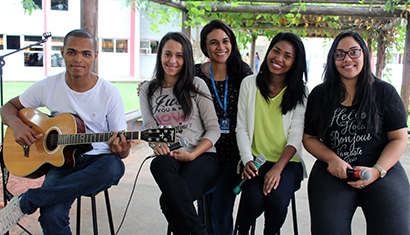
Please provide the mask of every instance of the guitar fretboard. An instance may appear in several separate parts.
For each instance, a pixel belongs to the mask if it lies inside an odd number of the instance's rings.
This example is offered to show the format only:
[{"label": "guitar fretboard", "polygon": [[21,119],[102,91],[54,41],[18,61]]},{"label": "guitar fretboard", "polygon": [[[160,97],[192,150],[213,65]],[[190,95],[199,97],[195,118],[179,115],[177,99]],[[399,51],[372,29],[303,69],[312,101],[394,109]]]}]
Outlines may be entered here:
[{"label": "guitar fretboard", "polygon": [[[99,142],[108,142],[111,137],[113,136],[114,132],[106,132],[104,133],[87,133],[67,134],[63,134],[58,136],[58,145],[70,145],[87,144]],[[119,134],[123,134],[125,136],[126,140],[134,140],[141,139],[141,132],[139,131],[136,131],[132,132],[119,132]]]}]

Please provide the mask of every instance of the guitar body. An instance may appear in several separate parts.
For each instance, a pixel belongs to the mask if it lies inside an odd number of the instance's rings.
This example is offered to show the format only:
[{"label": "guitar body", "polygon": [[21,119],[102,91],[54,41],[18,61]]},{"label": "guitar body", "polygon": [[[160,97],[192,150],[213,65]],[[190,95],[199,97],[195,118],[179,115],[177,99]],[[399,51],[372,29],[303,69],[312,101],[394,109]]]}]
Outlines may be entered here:
[{"label": "guitar body", "polygon": [[43,134],[43,137],[37,140],[34,144],[29,147],[28,151],[24,151],[23,147],[15,142],[13,132],[11,128],[7,128],[3,148],[4,161],[7,168],[13,175],[31,178],[36,178],[40,177],[46,173],[51,165],[58,167],[71,167],[75,165],[74,155],[78,147],[85,145],[76,146],[72,145],[58,145],[53,142],[58,135],[65,134],[86,133],[85,124],[81,119],[73,115],[66,113],[61,114],[55,117],[48,117],[43,113],[35,109],[30,108],[26,108],[18,111],[18,116],[24,123],[32,128],[36,133]]}]

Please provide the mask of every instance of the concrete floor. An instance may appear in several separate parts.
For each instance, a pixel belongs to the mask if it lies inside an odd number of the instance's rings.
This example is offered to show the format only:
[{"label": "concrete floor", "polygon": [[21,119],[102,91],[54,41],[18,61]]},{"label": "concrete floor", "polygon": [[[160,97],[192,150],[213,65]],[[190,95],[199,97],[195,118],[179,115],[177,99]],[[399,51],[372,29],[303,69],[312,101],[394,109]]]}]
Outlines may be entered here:
[{"label": "concrete floor", "polygon": [[[132,195],[128,210],[123,224],[118,234],[153,235],[166,235],[167,223],[159,207],[158,199],[161,193],[149,171],[149,165],[151,160],[147,160],[142,166],[135,189],[133,189],[134,183],[136,179],[138,171],[144,159],[153,152],[146,143],[141,143],[132,148],[132,155],[125,159],[126,171],[124,176],[118,186],[114,186],[109,190],[114,219],[115,230],[117,230],[124,215],[128,201]],[[296,194],[297,213],[299,234],[304,235],[310,234],[310,225],[307,194],[307,180],[303,180],[301,189]],[[104,235],[109,233],[104,197],[102,193],[97,195],[97,199],[99,234]],[[92,234],[91,209],[90,199],[83,196],[82,205],[82,234]],[[39,214],[37,213],[27,216],[20,223],[33,234],[42,234],[40,226],[37,220]],[[352,224],[353,235],[361,235],[365,234],[365,221],[361,209],[358,209]],[[293,234],[292,217],[289,209],[288,217],[281,231],[283,235]],[[410,151],[408,147],[405,154],[401,160],[408,174],[410,174]],[[24,179],[24,183],[18,183],[18,179],[10,180],[9,185],[16,184],[21,186],[25,184],[31,187],[38,185],[41,179],[33,181],[28,181]],[[75,233],[76,204],[74,203],[70,215],[72,232]],[[263,234],[263,217],[257,219],[256,234]],[[17,225],[10,230],[10,234],[26,234]],[[306,153],[306,159],[308,168],[310,169],[314,161],[313,157]],[[235,216],[237,209],[238,201],[237,199],[235,209]]]}]

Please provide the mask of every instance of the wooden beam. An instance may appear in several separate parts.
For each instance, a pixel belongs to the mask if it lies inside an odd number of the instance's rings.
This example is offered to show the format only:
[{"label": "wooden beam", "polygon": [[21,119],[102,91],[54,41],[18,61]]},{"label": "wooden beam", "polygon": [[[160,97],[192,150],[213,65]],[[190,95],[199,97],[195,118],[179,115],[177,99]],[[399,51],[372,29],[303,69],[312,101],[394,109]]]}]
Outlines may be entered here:
[{"label": "wooden beam", "polygon": [[[369,6],[362,5],[356,0],[333,0],[329,1],[323,0],[312,0],[314,1],[306,0],[310,3],[323,1],[323,3],[352,3],[357,1],[358,5],[353,7],[352,6],[338,5],[303,5],[306,7],[306,11],[299,11],[303,15],[321,15],[344,16],[377,18],[406,17],[403,15],[404,9],[396,9],[393,13],[384,11],[384,7],[373,5],[370,10]],[[283,0],[282,1],[272,0],[269,1],[263,0],[252,1],[246,3],[259,2],[266,2],[269,4],[240,4],[234,8],[231,4],[210,3],[209,5],[212,9],[212,12],[247,13],[270,14],[285,14],[290,13],[295,7],[295,5],[288,5],[282,3],[288,3],[296,0],[287,1]],[[151,0],[151,1],[176,8],[182,10],[186,10],[186,3],[172,0]],[[201,3],[198,9],[205,9],[205,4]],[[374,1],[380,3],[384,3],[388,1]],[[364,1],[368,3],[372,1]],[[277,2],[279,4],[272,5]]]},{"label": "wooden beam", "polygon": [[[363,1],[363,4],[360,3],[359,0],[308,0],[304,2],[307,3],[315,3],[336,4],[351,4],[370,5],[372,2],[372,5],[384,5],[389,1],[387,0],[383,0],[375,1],[367,0]],[[293,4],[298,3],[301,1],[299,0],[254,0],[248,1],[244,0],[240,0],[237,2],[257,2],[276,3],[280,3]],[[183,1],[204,1],[202,0],[180,0]],[[226,0],[217,0],[220,2],[226,2]],[[404,1],[401,1],[400,4],[404,4]]]},{"label": "wooden beam", "polygon": [[384,31],[389,31],[394,28],[398,26],[399,25],[401,25],[403,28],[406,27],[407,23],[407,19],[403,18],[397,18],[395,19],[391,22],[385,25],[380,29]]},{"label": "wooden beam", "polygon": [[368,32],[370,31],[365,28],[359,28],[358,26],[354,25],[343,25],[338,28],[330,27],[327,26],[323,27],[315,27],[314,25],[306,27],[302,24],[298,26],[293,26],[287,27],[285,26],[279,27],[269,22],[259,22],[255,23],[251,26],[246,26],[244,23],[241,27],[242,29],[255,30],[288,30],[293,31],[293,30],[320,31],[318,30],[325,31],[335,31],[342,32],[342,31],[350,29],[359,32]]},{"label": "wooden beam", "polygon": [[186,4],[184,3],[176,3],[171,0],[150,0],[150,1],[160,4],[168,6],[184,11],[186,11]]},{"label": "wooden beam", "polygon": [[[300,11],[299,13],[303,15],[320,15],[343,16],[361,17],[378,18],[385,18],[402,17],[403,11],[399,10],[395,10],[393,13],[384,11],[384,9],[380,7],[374,7],[370,10],[368,6],[357,6],[353,7],[349,6],[338,6],[316,5],[306,5],[306,11]],[[229,4],[209,4],[213,12],[218,13],[224,12],[228,13],[247,13],[270,14],[286,14],[291,13],[295,6],[271,5],[247,5],[243,4],[235,7]],[[198,8],[201,9],[205,9],[205,5],[201,4]]]}]

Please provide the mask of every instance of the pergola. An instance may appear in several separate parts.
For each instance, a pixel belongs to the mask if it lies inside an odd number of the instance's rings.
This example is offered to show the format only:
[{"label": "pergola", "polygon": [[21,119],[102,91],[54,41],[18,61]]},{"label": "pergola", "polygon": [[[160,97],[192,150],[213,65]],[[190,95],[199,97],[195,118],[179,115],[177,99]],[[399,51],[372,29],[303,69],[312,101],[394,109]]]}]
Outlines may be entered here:
[{"label": "pergola", "polygon": [[[303,0],[255,0],[230,2],[218,0],[206,4],[202,1],[196,9],[205,9],[204,19],[210,19],[220,17],[228,13],[236,13],[247,16],[231,22],[224,20],[229,24],[235,24],[237,30],[240,23],[240,31],[253,35],[253,42],[251,48],[251,55],[255,54],[255,47],[254,42],[259,32],[267,30],[272,31],[294,31],[303,32],[302,36],[309,37],[328,37],[332,38],[342,31],[349,29],[354,30],[362,34],[366,34],[369,46],[377,40],[377,56],[376,75],[380,78],[386,62],[386,41],[384,37],[399,25],[405,26],[406,30],[401,96],[407,110],[409,104],[410,74],[410,50],[409,46],[410,29],[408,21],[409,11],[404,1],[397,2],[393,10],[386,11],[386,3],[396,2],[394,1],[380,0]],[[185,0],[151,0],[151,1],[178,9],[182,11],[183,19],[182,31],[190,38],[190,27],[184,26],[184,21],[189,18],[189,5],[192,0],[189,2]],[[296,15],[297,20],[289,21],[289,13]],[[251,63],[254,64],[253,56]]]}]

